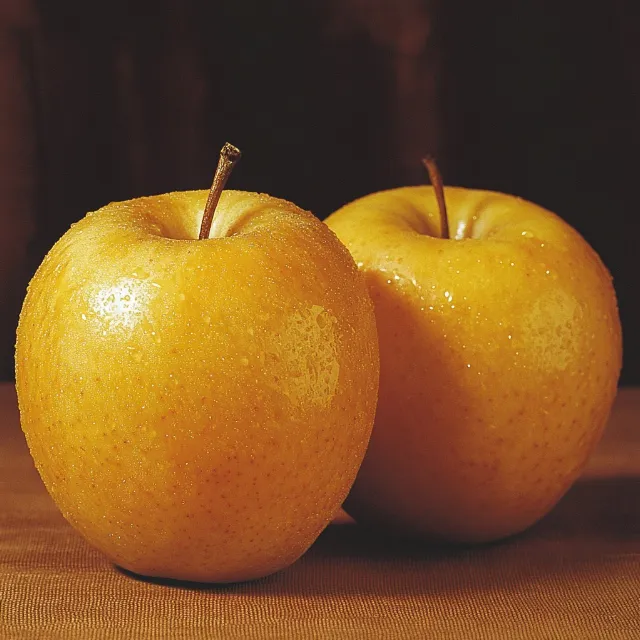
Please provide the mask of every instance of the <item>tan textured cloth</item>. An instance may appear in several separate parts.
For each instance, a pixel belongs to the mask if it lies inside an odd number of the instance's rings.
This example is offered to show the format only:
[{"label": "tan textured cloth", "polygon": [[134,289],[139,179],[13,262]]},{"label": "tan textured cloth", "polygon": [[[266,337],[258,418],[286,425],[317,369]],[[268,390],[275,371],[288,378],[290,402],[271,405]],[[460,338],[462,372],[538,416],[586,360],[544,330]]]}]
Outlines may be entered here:
[{"label": "tan textured cloth", "polygon": [[31,462],[19,426],[13,386],[0,386],[0,638],[256,638],[392,638],[625,639],[640,639],[640,388],[621,391],[609,429],[583,478],[545,520],[525,534],[504,543],[472,549],[440,550],[389,542],[369,535],[353,524],[333,524],[306,555],[288,570],[254,583],[202,588],[179,583],[165,584],[143,581],[118,571],[98,552],[89,547],[62,519],[46,493]]}]

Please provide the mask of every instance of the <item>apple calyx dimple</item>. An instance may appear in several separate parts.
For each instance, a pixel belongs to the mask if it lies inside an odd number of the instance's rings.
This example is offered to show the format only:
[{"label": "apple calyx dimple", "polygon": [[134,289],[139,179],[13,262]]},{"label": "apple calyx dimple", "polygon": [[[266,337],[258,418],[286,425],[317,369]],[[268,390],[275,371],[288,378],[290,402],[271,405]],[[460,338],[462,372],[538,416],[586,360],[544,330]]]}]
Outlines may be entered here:
[{"label": "apple calyx dimple", "polygon": [[221,149],[218,163],[204,210],[199,235],[200,240],[209,238],[215,210],[225,185],[235,165],[241,156],[241,151],[230,143],[226,142]]},{"label": "apple calyx dimple", "polygon": [[434,189],[438,205],[440,218],[440,237],[446,240],[450,238],[447,212],[442,177],[439,171],[434,156],[428,155],[421,160],[429,175],[430,181]]}]

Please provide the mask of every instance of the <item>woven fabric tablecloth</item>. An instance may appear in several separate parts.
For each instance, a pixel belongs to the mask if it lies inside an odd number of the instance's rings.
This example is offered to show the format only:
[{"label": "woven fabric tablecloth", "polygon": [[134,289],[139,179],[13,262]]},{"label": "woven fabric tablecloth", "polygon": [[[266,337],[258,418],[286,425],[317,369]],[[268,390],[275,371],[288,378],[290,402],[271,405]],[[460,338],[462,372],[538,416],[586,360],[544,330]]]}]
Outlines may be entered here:
[{"label": "woven fabric tablecloth", "polygon": [[31,462],[20,428],[13,385],[0,385],[0,638],[241,638],[246,640],[269,638],[464,638],[640,640],[640,389],[624,389],[619,394],[609,428],[585,474],[549,516],[526,533],[503,543],[475,548],[437,549],[384,540],[341,520],[329,527],[306,555],[287,570],[261,581],[220,587],[144,581],[120,571],[72,531],[51,502]]}]

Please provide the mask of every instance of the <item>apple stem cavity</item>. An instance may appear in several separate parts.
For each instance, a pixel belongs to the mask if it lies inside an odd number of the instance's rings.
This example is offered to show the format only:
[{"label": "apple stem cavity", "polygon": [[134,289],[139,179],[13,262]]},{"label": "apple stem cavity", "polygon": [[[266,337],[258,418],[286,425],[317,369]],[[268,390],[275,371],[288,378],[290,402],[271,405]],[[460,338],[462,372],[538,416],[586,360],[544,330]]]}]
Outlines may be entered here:
[{"label": "apple stem cavity", "polygon": [[223,190],[230,175],[235,165],[241,157],[241,151],[230,143],[226,142],[223,146],[221,150],[217,166],[204,210],[199,235],[200,240],[208,238],[210,233],[215,211]]},{"label": "apple stem cavity", "polygon": [[434,157],[429,155],[421,160],[429,175],[430,181],[434,189],[439,210],[440,218],[440,235],[442,239],[450,239],[448,218],[442,177]]}]

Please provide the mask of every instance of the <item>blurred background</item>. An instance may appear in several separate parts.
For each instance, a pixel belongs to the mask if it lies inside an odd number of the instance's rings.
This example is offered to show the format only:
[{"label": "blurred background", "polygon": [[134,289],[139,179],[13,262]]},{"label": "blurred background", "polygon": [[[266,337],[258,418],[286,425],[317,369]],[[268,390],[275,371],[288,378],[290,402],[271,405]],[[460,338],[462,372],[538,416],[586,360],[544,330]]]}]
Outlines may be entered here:
[{"label": "blurred background", "polygon": [[243,149],[243,157],[228,186],[265,192],[294,201],[322,218],[349,200],[379,189],[426,182],[419,158],[428,151],[436,155],[447,183],[511,192],[552,209],[577,228],[596,249],[613,274],[623,321],[625,348],[623,384],[640,384],[640,308],[636,287],[639,220],[637,195],[640,178],[640,4],[631,0],[600,2],[541,0],[273,0],[113,0],[104,4],[77,0],[0,0],[0,379],[12,380],[15,325],[27,282],[49,248],[76,219],[110,201],[175,190],[208,188],[222,143],[227,139]]}]

